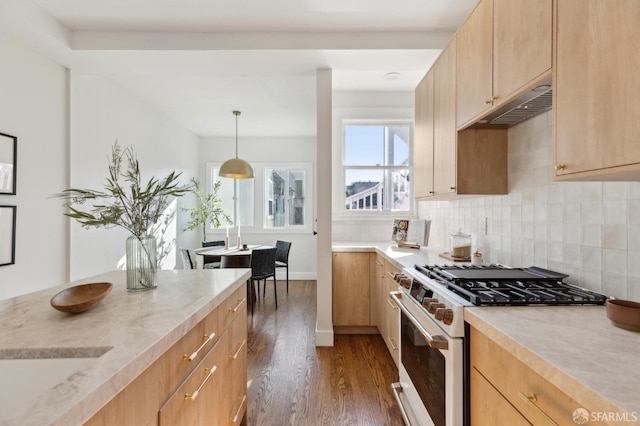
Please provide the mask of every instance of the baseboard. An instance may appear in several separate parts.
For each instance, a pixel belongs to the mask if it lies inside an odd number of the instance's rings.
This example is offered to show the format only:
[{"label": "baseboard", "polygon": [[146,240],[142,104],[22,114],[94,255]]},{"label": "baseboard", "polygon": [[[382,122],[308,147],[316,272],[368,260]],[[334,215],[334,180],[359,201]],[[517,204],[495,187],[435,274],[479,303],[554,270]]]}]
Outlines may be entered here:
[{"label": "baseboard", "polygon": [[316,327],[316,346],[321,347],[334,347],[334,330],[318,330]]}]

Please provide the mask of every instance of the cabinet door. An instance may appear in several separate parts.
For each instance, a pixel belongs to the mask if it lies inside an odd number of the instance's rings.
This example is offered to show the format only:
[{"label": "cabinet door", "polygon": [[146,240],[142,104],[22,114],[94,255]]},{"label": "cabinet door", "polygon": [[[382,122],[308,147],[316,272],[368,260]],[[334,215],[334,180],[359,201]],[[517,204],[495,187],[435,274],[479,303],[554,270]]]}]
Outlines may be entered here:
[{"label": "cabinet door", "polygon": [[638,30],[638,18],[640,14],[640,2],[636,0],[616,0],[614,8],[612,2],[604,0],[565,0],[557,2],[556,55],[554,66],[554,101],[556,140],[556,160],[557,176],[572,178],[590,178],[619,173],[623,179],[625,173],[634,173],[633,178],[637,179],[640,174],[640,146],[638,142],[640,135],[640,105],[637,95],[640,91],[640,34]]},{"label": "cabinet door", "polygon": [[456,166],[456,71],[456,39],[454,38],[446,49],[441,54],[434,66],[434,80],[435,86],[434,95],[434,186],[435,196],[455,192]]},{"label": "cabinet door", "polygon": [[550,70],[552,63],[552,0],[493,0],[493,20],[494,24],[493,39],[493,104],[498,105],[507,100],[509,96],[519,91],[526,85]]},{"label": "cabinet door", "polygon": [[479,116],[491,107],[493,90],[492,81],[493,5],[493,0],[482,0],[473,11],[456,33],[457,53],[456,77],[457,81],[457,128]]},{"label": "cabinet door", "polygon": [[370,324],[369,313],[369,253],[338,252],[333,254],[332,276],[333,286],[333,324],[339,326],[365,326]]},{"label": "cabinet door", "polygon": [[433,156],[434,126],[434,73],[432,68],[425,76],[416,88],[415,93],[415,127],[414,150],[414,184],[415,198],[419,199],[423,199],[433,195],[433,170],[434,160]]},{"label": "cabinet door", "polygon": [[500,424],[516,426],[528,426],[531,424],[488,382],[475,368],[471,368],[470,387],[470,404],[471,426],[492,426]]},{"label": "cabinet door", "polygon": [[388,330],[386,316],[386,301],[387,297],[386,292],[387,285],[384,270],[384,261],[379,254],[376,259],[377,286],[378,290],[377,298],[378,320],[378,328],[385,342],[388,334]]}]

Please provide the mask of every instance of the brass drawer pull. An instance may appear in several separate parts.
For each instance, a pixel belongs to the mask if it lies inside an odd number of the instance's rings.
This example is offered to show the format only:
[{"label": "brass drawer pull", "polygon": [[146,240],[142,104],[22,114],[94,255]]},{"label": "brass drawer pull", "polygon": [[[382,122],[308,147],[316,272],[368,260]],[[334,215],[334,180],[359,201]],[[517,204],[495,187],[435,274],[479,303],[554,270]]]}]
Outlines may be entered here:
[{"label": "brass drawer pull", "polygon": [[386,273],[393,281],[394,277],[394,274],[391,272],[386,272]]},{"label": "brass drawer pull", "polygon": [[232,423],[236,423],[240,414],[242,408],[247,398],[246,393],[242,398],[239,406],[234,417],[233,418],[229,418],[229,422]]},{"label": "brass drawer pull", "polygon": [[398,350],[398,347],[396,343],[395,344],[395,340],[391,337],[390,336],[389,340],[393,350],[395,351]]},{"label": "brass drawer pull", "polygon": [[209,372],[205,378],[196,391],[192,394],[190,394],[186,393],[184,398],[186,399],[184,400],[189,400],[193,401],[198,397],[199,393],[203,387],[212,375],[217,369],[217,366],[213,366],[211,369],[207,368],[205,368],[205,372]]},{"label": "brass drawer pull", "polygon": [[556,164],[554,168],[555,168],[556,171],[560,171],[565,169],[566,167],[566,165],[564,164]]},{"label": "brass drawer pull", "polygon": [[520,391],[518,391],[518,395],[524,400],[533,408],[545,418],[550,425],[559,426],[556,422],[535,403],[537,401],[537,397],[534,393],[530,396],[526,395]]},{"label": "brass drawer pull", "polygon": [[247,341],[246,339],[241,342],[237,342],[242,344],[240,346],[238,349],[235,353],[234,355],[229,355],[229,359],[236,360],[239,355],[243,347],[246,345]]},{"label": "brass drawer pull", "polygon": [[194,352],[189,356],[190,355],[184,354],[183,356],[183,360],[191,362],[192,361],[196,358],[201,350],[211,341],[212,341],[216,334],[215,332],[214,332],[209,335],[204,335],[205,340],[201,346]]},{"label": "brass drawer pull", "polygon": [[228,311],[233,313],[237,312],[237,311],[242,305],[246,300],[246,298],[241,298],[243,299],[238,299],[238,305],[236,305],[233,309],[229,309]]},{"label": "brass drawer pull", "polygon": [[383,266],[383,263],[378,261],[379,260],[376,260],[376,264],[381,267]]},{"label": "brass drawer pull", "polygon": [[398,308],[399,307],[390,300],[392,299],[387,299],[388,304],[390,305],[392,309],[397,310]]}]

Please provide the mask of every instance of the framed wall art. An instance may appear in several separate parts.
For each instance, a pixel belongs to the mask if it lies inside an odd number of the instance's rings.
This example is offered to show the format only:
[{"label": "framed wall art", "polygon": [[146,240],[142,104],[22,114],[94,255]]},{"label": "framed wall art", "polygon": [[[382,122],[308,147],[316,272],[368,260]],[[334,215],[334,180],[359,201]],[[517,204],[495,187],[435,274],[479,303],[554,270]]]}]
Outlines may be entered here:
[{"label": "framed wall art", "polygon": [[17,137],[6,134],[0,133],[0,195],[5,194],[16,195],[17,162]]},{"label": "framed wall art", "polygon": [[0,266],[10,265],[15,263],[16,215],[16,206],[0,205]]}]

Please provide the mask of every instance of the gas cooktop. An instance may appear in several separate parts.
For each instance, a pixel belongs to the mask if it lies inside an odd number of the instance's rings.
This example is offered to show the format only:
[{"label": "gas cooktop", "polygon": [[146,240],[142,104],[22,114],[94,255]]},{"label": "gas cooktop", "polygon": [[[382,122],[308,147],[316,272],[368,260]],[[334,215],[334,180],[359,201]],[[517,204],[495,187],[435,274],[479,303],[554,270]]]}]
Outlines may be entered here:
[{"label": "gas cooktop", "polygon": [[607,299],[604,295],[563,282],[567,275],[537,267],[523,268],[507,268],[501,265],[492,265],[479,266],[471,265],[415,265],[415,269],[445,287],[450,291],[476,305],[533,305],[537,304],[554,305],[603,305]]}]

